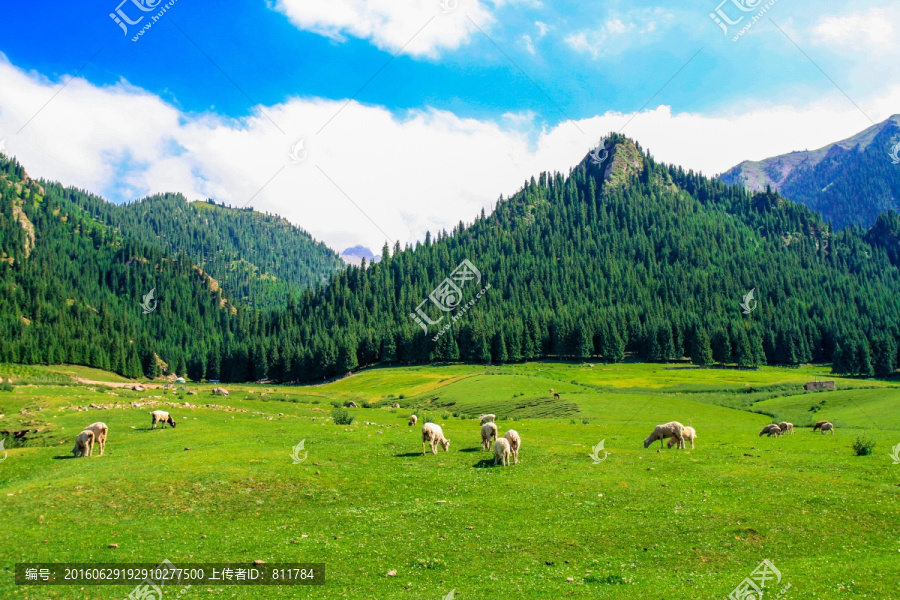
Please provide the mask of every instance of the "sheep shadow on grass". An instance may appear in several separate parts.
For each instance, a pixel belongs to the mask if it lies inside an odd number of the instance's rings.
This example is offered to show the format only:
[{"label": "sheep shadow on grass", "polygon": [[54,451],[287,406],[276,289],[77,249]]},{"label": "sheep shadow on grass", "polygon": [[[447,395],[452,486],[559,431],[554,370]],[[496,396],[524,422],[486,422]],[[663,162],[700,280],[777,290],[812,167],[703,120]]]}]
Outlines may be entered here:
[{"label": "sheep shadow on grass", "polygon": [[473,468],[488,468],[496,466],[500,467],[503,465],[494,465],[494,458],[484,459],[473,465]]},{"label": "sheep shadow on grass", "polygon": [[413,457],[418,456],[422,456],[422,452],[407,452],[409,453],[395,454],[394,457],[396,458]]},{"label": "sheep shadow on grass", "polygon": [[476,452],[480,452],[484,451],[482,447],[478,446],[480,447],[476,447],[460,449],[459,452],[471,453]]}]

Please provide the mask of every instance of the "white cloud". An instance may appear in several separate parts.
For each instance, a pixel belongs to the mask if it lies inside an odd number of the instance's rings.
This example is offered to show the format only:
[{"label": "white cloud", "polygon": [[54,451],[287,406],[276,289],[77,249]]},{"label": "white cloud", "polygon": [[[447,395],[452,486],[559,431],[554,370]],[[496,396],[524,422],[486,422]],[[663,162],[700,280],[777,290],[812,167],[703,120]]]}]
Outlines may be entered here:
[{"label": "white cloud", "polygon": [[[156,96],[126,84],[98,87],[78,78],[72,81],[19,134],[15,133],[56,92],[58,84],[12,66],[0,54],[0,137],[33,177],[42,177],[100,193],[119,194],[119,201],[158,192],[182,192],[190,199],[213,198],[239,207],[249,202],[255,208],[284,216],[338,250],[361,243],[378,252],[387,236],[404,244],[423,238],[426,230],[450,229],[461,220],[470,222],[483,208],[490,210],[498,196],[514,194],[526,179],[543,171],[569,172],[602,136],[621,128],[632,115],[612,113],[540,130],[532,113],[509,113],[496,122],[462,118],[446,111],[423,109],[396,116],[385,109],[351,102],[318,137],[314,133],[340,108],[344,101],[297,98],[263,109],[288,135],[283,134],[261,113],[237,121],[213,114],[185,114]],[[856,133],[870,124],[837,92],[803,108],[762,107],[716,115],[674,114],[665,105],[636,115],[623,131],[661,160],[714,175],[746,159],[758,159],[794,150],[813,149]],[[900,103],[900,85],[883,96],[862,104],[872,117],[883,121]],[[309,157],[299,165],[292,163],[287,153],[303,137]]]},{"label": "white cloud", "polygon": [[575,51],[589,54],[595,59],[602,56],[615,55],[633,46],[647,42],[651,34],[657,31],[662,27],[666,27],[674,22],[674,15],[659,8],[634,11],[626,16],[612,16],[596,28],[573,32],[565,38],[566,43]]},{"label": "white cloud", "polygon": [[539,33],[538,38],[542,38],[548,34],[550,27],[545,23],[540,21],[537,21],[534,23]]},{"label": "white cloud", "polygon": [[865,50],[884,51],[896,47],[898,41],[895,25],[900,17],[900,9],[871,8],[866,11],[854,12],[846,15],[824,17],[813,29],[813,36],[817,43],[857,50]]},{"label": "white cloud", "polygon": [[526,50],[532,55],[536,55],[536,50],[532,38],[526,34],[521,37],[525,45]]},{"label": "white cloud", "polygon": [[[478,32],[467,16],[484,28],[488,27],[496,20],[481,0],[275,0],[274,8],[286,15],[296,27],[341,41],[346,35],[369,40],[379,48],[391,52],[399,51],[410,56],[436,58],[442,50],[453,50],[466,43],[472,34]],[[494,1],[496,7],[504,2]]]}]

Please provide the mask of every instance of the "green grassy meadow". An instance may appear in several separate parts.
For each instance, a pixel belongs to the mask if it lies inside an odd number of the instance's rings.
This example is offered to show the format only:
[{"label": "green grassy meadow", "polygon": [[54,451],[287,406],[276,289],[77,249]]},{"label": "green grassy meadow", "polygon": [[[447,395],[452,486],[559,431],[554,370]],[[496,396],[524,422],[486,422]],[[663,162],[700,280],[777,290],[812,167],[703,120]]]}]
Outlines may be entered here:
[{"label": "green grassy meadow", "polygon": [[[889,598],[896,593],[900,560],[900,469],[888,454],[900,441],[900,387],[891,381],[834,379],[823,366],[750,370],[694,369],[684,365],[531,363],[499,367],[455,366],[375,368],[320,386],[227,385],[229,398],[214,397],[208,384],[139,391],[99,384],[76,384],[74,378],[120,384],[118,376],[80,367],[24,367],[0,364],[0,375],[16,383],[0,395],[0,431],[40,430],[22,443],[7,442],[8,458],[0,464],[0,510],[6,538],[0,546],[0,599],[126,599],[133,586],[47,587],[13,585],[16,562],[325,562],[327,583],[319,587],[194,586],[179,598],[322,598],[439,600],[455,589],[455,598],[604,598],[615,599],[724,598],[766,558],[774,562],[784,579],[767,597],[790,584],[783,598]],[[522,436],[521,464],[501,469],[480,446],[478,413],[495,412],[501,434],[514,427]],[[674,419],[698,429],[695,450],[644,449],[642,443],[655,424]],[[71,459],[74,436],[98,419],[111,428],[104,457]],[[421,424],[426,416],[443,426],[451,450],[422,457]],[[182,405],[165,408],[178,419],[176,429],[150,430],[150,407],[129,404],[154,400]],[[333,424],[331,402],[372,403],[370,408],[349,409],[356,419],[352,426]],[[796,434],[775,439],[756,435],[772,419],[793,421]],[[837,380],[836,391],[806,393],[800,386],[816,377]],[[850,444],[860,434],[876,441],[874,455],[856,457]],[[808,425],[824,418],[836,423],[835,435],[813,434]],[[303,439],[308,459],[295,466],[289,452]],[[603,440],[607,459],[595,465],[589,454]],[[419,427],[406,426],[412,412],[420,417]]]}]

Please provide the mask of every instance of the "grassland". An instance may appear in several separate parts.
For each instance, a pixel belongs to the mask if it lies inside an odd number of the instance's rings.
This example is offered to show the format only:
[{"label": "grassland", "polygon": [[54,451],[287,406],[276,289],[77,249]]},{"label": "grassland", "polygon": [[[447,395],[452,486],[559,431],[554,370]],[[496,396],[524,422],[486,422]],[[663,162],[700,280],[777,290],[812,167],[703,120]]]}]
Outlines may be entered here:
[{"label": "grassland", "polygon": [[[19,444],[7,444],[9,458],[0,464],[0,512],[7,538],[0,546],[0,598],[49,599],[126,598],[132,587],[17,587],[11,582],[15,562],[46,562],[325,562],[327,583],[318,588],[193,587],[182,598],[314,598],[441,599],[453,588],[457,598],[724,598],[766,557],[781,570],[787,598],[888,598],[895,594],[900,553],[900,465],[893,465],[889,449],[900,442],[900,388],[892,382],[837,379],[838,391],[801,393],[801,383],[828,373],[824,367],[743,371],[640,364],[612,366],[538,363],[499,367],[452,366],[372,369],[320,387],[229,386],[229,398],[212,397],[210,385],[140,392],[98,384],[76,385],[73,378],[116,383],[115,376],[69,367],[28,368],[0,365],[0,374],[20,383],[0,395],[0,430],[38,430]],[[495,468],[481,449],[476,415],[485,410],[500,415],[500,433],[515,427],[524,439],[519,466]],[[641,442],[656,423],[675,419],[694,426],[699,434],[695,450],[644,449]],[[75,434],[96,419],[110,425],[106,456],[75,460],[69,454]],[[422,457],[419,430],[405,426],[411,412],[440,423],[451,442],[450,451]],[[773,417],[804,425],[826,418],[838,425],[836,435],[819,436],[806,427],[779,439],[756,436]],[[179,421],[176,429],[150,430],[149,407],[130,407],[130,402],[182,403],[171,411]],[[352,401],[372,407],[351,410],[357,421],[346,427],[330,422],[331,404]],[[849,445],[860,434],[878,443],[872,456],[856,457]],[[295,466],[288,453],[304,439],[308,459]],[[603,439],[607,459],[596,465],[587,454]],[[558,402],[548,395],[551,387],[562,395]],[[75,410],[92,405],[112,408]]]}]

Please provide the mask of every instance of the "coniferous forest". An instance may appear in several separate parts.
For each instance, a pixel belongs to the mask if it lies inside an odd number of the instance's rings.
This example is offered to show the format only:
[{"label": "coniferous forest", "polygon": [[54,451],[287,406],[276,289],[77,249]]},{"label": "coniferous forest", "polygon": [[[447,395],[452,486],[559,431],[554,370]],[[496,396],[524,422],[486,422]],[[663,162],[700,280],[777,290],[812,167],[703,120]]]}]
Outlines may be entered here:
[{"label": "coniferous forest", "polygon": [[[28,179],[20,164],[0,158],[0,334],[0,362],[69,362],[111,369],[126,375],[185,374],[194,379],[316,381],[373,364],[444,362],[504,363],[548,357],[617,362],[631,355],[651,362],[689,358],[698,365],[727,364],[745,367],[833,360],[836,372],[866,376],[891,374],[896,370],[900,282],[897,214],[886,213],[870,231],[852,227],[836,232],[813,211],[769,191],[752,194],[741,188],[657,162],[624,136],[611,137],[606,160],[597,165],[588,157],[567,175],[547,172],[526,182],[520,192],[498,201],[495,210],[406,248],[384,246],[381,263],[337,270],[320,247],[278,248],[278,256],[265,256],[265,243],[251,247],[216,239],[215,229],[228,227],[225,220],[191,224],[208,212],[174,195],[122,207],[107,206],[84,192]],[[440,337],[435,325],[426,334],[410,315],[465,258],[473,263],[490,289]],[[307,262],[291,288],[223,287],[208,273],[242,259],[270,271],[290,254]],[[147,221],[175,212],[184,223],[146,227]],[[150,289],[155,289],[159,307],[146,314],[139,304]],[[752,311],[741,309],[753,289]],[[464,302],[475,293],[466,287]]]}]

